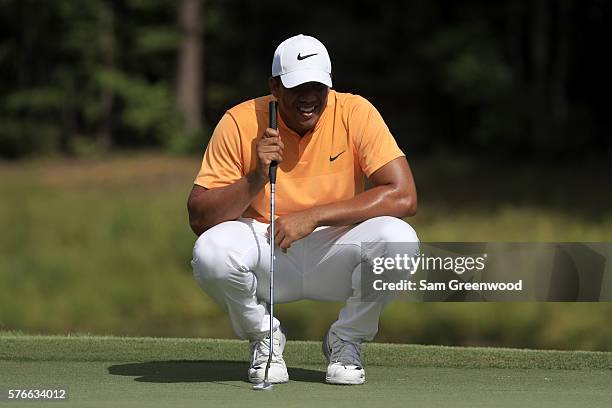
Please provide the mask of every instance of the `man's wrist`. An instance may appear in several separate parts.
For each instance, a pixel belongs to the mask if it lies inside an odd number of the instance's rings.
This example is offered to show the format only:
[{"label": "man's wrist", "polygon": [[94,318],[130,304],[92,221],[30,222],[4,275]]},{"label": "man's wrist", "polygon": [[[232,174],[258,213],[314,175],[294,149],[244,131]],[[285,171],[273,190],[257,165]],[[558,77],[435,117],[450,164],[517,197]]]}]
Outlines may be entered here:
[{"label": "man's wrist", "polygon": [[268,178],[262,175],[256,170],[255,170],[246,175],[247,182],[257,191],[258,191],[264,187],[268,180]]},{"label": "man's wrist", "polygon": [[308,210],[309,211],[309,215],[316,229],[316,227],[318,227],[322,226],[322,213],[319,207],[313,207]]}]

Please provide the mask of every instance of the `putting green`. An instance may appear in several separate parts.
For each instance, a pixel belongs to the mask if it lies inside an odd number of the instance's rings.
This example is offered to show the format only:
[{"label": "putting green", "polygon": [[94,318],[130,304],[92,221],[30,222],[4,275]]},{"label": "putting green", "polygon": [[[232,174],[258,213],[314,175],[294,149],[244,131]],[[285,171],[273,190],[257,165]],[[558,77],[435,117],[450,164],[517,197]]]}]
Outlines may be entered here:
[{"label": "putting green", "polygon": [[[428,407],[505,407],[573,407],[577,406],[608,407],[612,398],[612,353],[539,351],[501,349],[372,344],[365,346],[367,382],[364,386],[332,386],[323,383],[325,365],[317,342],[289,342],[285,354],[291,377],[290,383],[276,386],[272,392],[254,392],[244,379],[247,368],[247,342],[224,340],[95,337],[89,336],[29,336],[3,333],[0,337],[0,389],[69,386],[69,400],[51,406],[106,407],[164,407],[251,406],[296,407],[307,406]],[[40,402],[0,403],[7,406],[41,406]]]}]

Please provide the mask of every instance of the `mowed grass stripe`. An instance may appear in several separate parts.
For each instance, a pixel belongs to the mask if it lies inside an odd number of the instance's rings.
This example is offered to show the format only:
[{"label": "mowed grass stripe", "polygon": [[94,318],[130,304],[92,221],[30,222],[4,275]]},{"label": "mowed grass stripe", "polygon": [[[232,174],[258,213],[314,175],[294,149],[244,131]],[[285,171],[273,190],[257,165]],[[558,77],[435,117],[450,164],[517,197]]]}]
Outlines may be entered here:
[{"label": "mowed grass stripe", "polygon": [[[92,336],[81,335],[73,336],[35,336],[9,333],[0,335],[0,360],[11,361],[149,361],[183,360],[248,361],[248,342],[238,340],[132,337]],[[365,365],[397,367],[493,368],[586,369],[612,369],[612,352],[529,350],[493,348],[475,348],[371,343],[364,346]],[[285,349],[285,358],[289,365],[317,365],[325,363],[318,342],[290,341]]]}]

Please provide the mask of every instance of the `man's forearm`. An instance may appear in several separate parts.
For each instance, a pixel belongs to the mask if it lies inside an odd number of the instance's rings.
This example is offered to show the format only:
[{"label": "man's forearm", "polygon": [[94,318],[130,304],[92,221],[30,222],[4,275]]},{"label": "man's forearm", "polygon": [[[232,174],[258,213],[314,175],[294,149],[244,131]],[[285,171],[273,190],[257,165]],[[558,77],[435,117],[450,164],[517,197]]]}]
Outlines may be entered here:
[{"label": "man's forearm", "polygon": [[316,221],[317,226],[342,226],[355,224],[374,217],[387,215],[401,218],[414,215],[416,211],[416,198],[397,190],[394,186],[388,185],[380,185],[372,188],[348,200],[315,207],[309,210]]},{"label": "man's forearm", "polygon": [[254,198],[265,185],[267,183],[267,179],[262,178],[254,171],[230,185],[222,187],[206,190],[202,188],[197,194],[192,193],[188,201],[188,205],[191,227],[197,235],[218,224],[225,221],[235,220],[241,216],[251,203]]},{"label": "man's forearm", "polygon": [[340,226],[356,224],[370,218],[387,215],[402,218],[415,215],[417,206],[417,195],[413,177],[406,158],[402,156],[391,161],[369,176],[374,187],[347,200],[312,208],[311,216],[317,226]]}]

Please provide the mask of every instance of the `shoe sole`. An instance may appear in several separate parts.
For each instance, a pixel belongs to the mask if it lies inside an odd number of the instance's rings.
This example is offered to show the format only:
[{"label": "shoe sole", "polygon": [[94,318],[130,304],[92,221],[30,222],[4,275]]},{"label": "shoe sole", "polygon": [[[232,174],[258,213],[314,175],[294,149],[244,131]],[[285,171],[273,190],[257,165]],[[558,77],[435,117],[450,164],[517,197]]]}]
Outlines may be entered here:
[{"label": "shoe sole", "polygon": [[[269,379],[269,382],[272,384],[284,384],[289,382],[289,378],[282,380],[273,380]],[[253,384],[259,384],[263,382],[263,380],[258,378],[254,379],[253,378],[249,378],[249,382]]]},{"label": "shoe sole", "polygon": [[332,378],[326,376],[326,383],[334,385],[361,385],[365,383],[365,378],[361,378],[354,381],[348,381],[344,380],[344,381]]},{"label": "shoe sole", "polygon": [[[274,377],[270,371],[269,376],[269,382],[273,384],[287,383],[289,380],[289,376],[286,368],[283,373]],[[253,384],[257,384],[264,381],[263,376],[265,372],[264,369],[261,369],[260,373],[262,373],[261,377],[257,375],[257,371],[255,370],[249,369],[247,376],[248,380]]]}]

